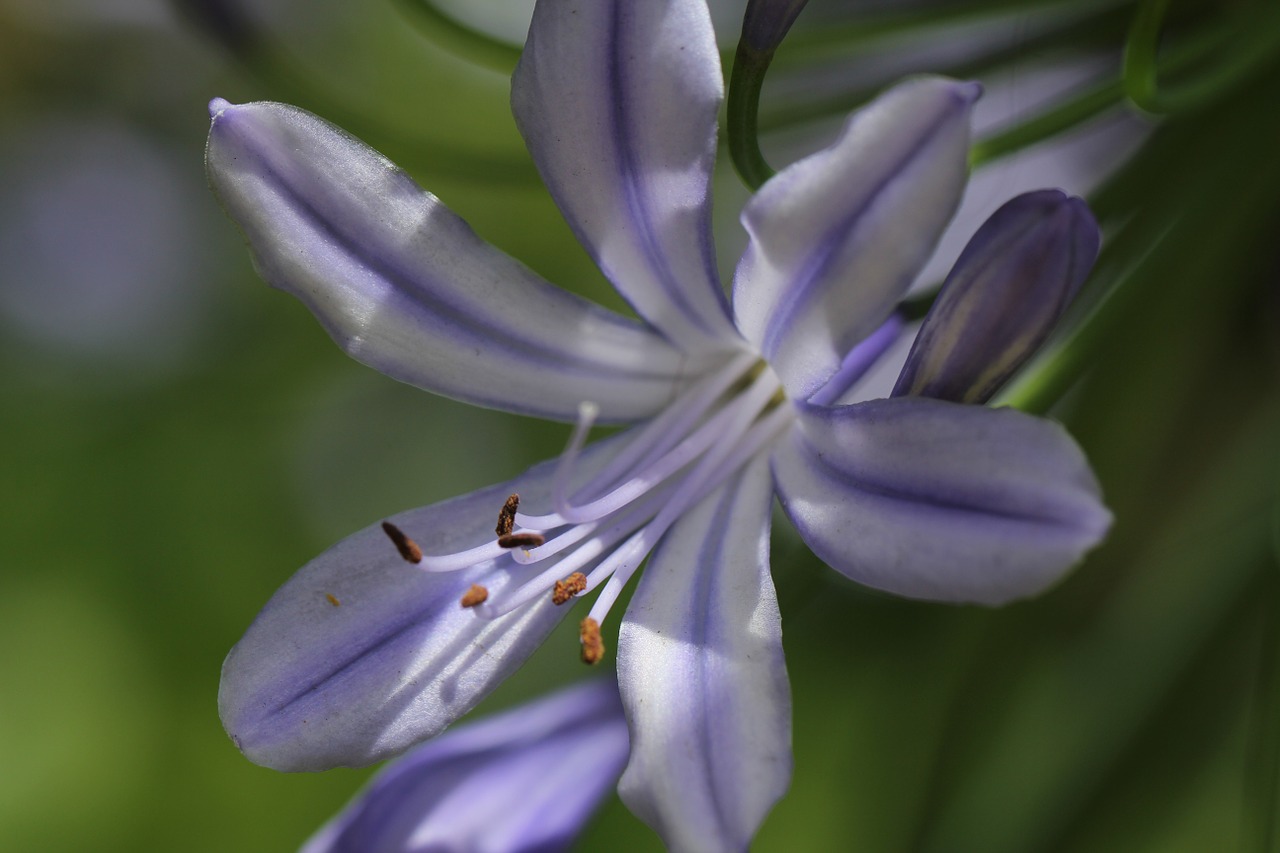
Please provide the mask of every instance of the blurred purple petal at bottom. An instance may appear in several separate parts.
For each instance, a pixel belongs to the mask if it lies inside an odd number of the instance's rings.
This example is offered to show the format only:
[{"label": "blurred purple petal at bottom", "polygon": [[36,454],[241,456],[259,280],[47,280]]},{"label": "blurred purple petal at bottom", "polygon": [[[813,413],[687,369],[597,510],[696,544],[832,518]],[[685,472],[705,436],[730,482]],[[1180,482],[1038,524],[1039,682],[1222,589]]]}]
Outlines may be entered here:
[{"label": "blurred purple petal at bottom", "polygon": [[615,681],[608,679],[581,684],[483,720],[461,726],[419,746],[389,765],[341,812],[305,844],[300,853],[426,853],[430,851],[474,851],[478,853],[528,853],[566,849],[622,773],[629,751],[627,728]]}]

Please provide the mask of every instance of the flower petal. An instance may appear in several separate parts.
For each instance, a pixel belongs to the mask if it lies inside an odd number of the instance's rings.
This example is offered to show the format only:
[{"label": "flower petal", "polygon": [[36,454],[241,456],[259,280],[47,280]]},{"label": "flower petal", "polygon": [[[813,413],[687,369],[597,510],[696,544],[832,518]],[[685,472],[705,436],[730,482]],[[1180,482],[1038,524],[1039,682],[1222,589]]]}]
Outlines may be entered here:
[{"label": "flower petal", "polygon": [[621,628],[618,652],[619,680],[632,738],[632,757],[618,788],[625,803],[659,833],[669,849],[685,851],[745,849],[771,807],[787,788],[791,771],[789,690],[782,648],[780,617],[769,572],[769,537],[772,483],[763,457],[702,502],[664,537],[642,576]]},{"label": "flower petal", "polygon": [[835,569],[865,585],[910,597],[994,605],[1036,594],[1054,582],[1104,536],[1112,517],[1101,502],[1098,485],[1079,447],[1057,423],[1009,409],[992,409],[921,398],[895,398],[835,408],[800,406],[799,428],[774,450],[773,469],[783,506],[812,551]]},{"label": "flower petal", "polygon": [[882,324],[932,252],[935,243],[957,205],[966,179],[970,109],[980,90],[977,85],[930,77],[901,83],[852,116],[842,135],[833,146],[786,168],[764,185],[743,213],[743,223],[751,238],[734,278],[734,307],[741,332],[758,346],[783,381],[791,399],[805,400],[836,372],[847,352]]},{"label": "flower petal", "polygon": [[1097,224],[1084,201],[1058,190],[1040,190],[1019,195],[1002,206],[982,225],[961,254],[924,321],[894,389],[893,396],[912,395],[969,403],[985,403],[1046,339],[1090,271],[1097,256],[1100,238]]},{"label": "flower petal", "polygon": [[716,119],[724,88],[707,5],[696,0],[600,0],[590,3],[542,0],[536,8],[525,49],[512,82],[512,107],[518,125],[547,186],[575,233],[624,298],[677,346],[690,353],[740,347],[716,271],[710,224],[710,177],[716,146]]},{"label": "flower petal", "polygon": [[[549,597],[489,621],[458,605],[472,583],[481,583],[495,596],[512,583],[510,555],[452,573],[428,573],[404,561],[378,524],[341,541],[297,572],[271,599],[224,662],[219,699],[220,715],[231,738],[252,761],[280,770],[319,770],[337,766],[362,766],[399,753],[416,742],[435,735],[477,703],[532,653],[568,610],[552,606]],[[519,493],[525,505],[549,506],[555,461],[540,464],[511,482],[392,517],[427,555],[450,553],[492,540],[498,512],[509,493]],[[614,454],[625,440],[621,437],[590,446],[579,458],[578,475],[584,477]]]},{"label": "flower petal", "polygon": [[380,772],[366,789],[304,846],[302,853],[405,853],[426,850],[464,850],[482,853],[526,853],[567,848],[620,775],[628,753],[628,735],[617,688],[612,679],[601,679],[575,686],[486,719],[455,728],[418,747]]},{"label": "flower petal", "polygon": [[665,404],[689,367],[683,357],[649,330],[557,288],[477,237],[470,227],[378,153],[318,117],[284,104],[258,103],[235,106],[216,100],[207,153],[209,178],[224,207],[246,234],[259,272],[269,283],[302,299],[341,346],[355,358],[401,381],[479,405],[573,421],[580,401],[594,401],[605,420],[628,420],[651,414]]}]

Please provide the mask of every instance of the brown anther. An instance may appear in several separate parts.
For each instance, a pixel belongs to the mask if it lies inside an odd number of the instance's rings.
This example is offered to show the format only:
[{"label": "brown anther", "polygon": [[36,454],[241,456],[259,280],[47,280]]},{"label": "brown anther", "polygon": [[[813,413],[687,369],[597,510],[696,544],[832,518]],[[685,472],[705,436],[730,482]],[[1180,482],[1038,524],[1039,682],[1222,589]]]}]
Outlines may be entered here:
[{"label": "brown anther", "polygon": [[533,548],[544,544],[545,538],[541,534],[528,532],[521,533],[511,533],[499,536],[497,543],[500,547],[509,549],[520,548]]},{"label": "brown anther", "polygon": [[489,594],[487,588],[478,584],[472,584],[460,600],[460,605],[464,608],[470,608],[475,607],[483,603],[487,600]]},{"label": "brown anther", "polygon": [[417,564],[422,560],[423,555],[421,550],[417,544],[396,526],[384,520],[381,525],[383,530],[390,539],[403,559],[410,563]]},{"label": "brown anther", "polygon": [[586,576],[579,572],[575,572],[562,580],[557,580],[554,585],[552,597],[553,604],[562,605],[586,589],[587,583]]},{"label": "brown anther", "polygon": [[594,665],[600,662],[604,655],[604,646],[600,634],[600,627],[598,622],[590,617],[586,617],[580,622],[581,660],[588,665]]},{"label": "brown anther", "polygon": [[336,607],[340,606],[341,602],[336,596],[331,593],[326,593],[325,596],[328,601],[332,606]]},{"label": "brown anther", "polygon": [[519,507],[520,499],[518,494],[511,494],[506,500],[499,513],[497,524],[495,530],[497,536],[502,537],[511,534],[514,526],[515,516]]}]

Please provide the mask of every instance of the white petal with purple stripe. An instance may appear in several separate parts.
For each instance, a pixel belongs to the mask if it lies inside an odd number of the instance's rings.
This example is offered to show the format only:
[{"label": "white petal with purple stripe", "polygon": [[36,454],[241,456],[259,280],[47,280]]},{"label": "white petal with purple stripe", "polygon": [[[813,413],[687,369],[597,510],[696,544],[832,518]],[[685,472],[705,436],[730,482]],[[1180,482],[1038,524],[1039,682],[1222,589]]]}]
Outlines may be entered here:
[{"label": "white petal with purple stripe", "polygon": [[627,806],[656,830],[670,849],[685,851],[744,850],[768,812],[788,786],[791,771],[789,690],[781,641],[781,623],[769,570],[769,534],[772,485],[766,461],[761,457],[705,499],[665,535],[644,572],[621,627],[618,654],[619,681],[632,737],[632,756],[618,789]]},{"label": "white petal with purple stripe", "polygon": [[[534,504],[549,503],[557,465],[548,461],[509,482],[391,518],[428,555],[420,567],[404,561],[378,524],[348,537],[303,567],[274,595],[224,662],[219,698],[221,720],[236,744],[255,762],[281,770],[319,770],[337,766],[361,766],[395,755],[417,742],[438,733],[482,699],[531,654],[567,612],[545,597],[507,615],[487,620],[460,606],[460,598],[473,583],[483,584],[495,597],[522,582],[529,571],[515,564],[509,552],[458,571],[425,571],[431,556],[494,542],[494,522],[508,494],[517,493]],[[582,455],[578,470],[584,478],[608,461],[627,439],[621,437],[592,445]]]},{"label": "white petal with purple stripe", "polygon": [[710,178],[716,147],[716,118],[724,90],[717,49],[706,5],[692,0],[596,0],[590,3],[544,0],[537,5],[524,53],[512,81],[512,108],[521,131],[546,184],[576,234],[624,298],[678,347],[691,353],[740,347],[715,267],[710,224]]},{"label": "white petal with purple stripe", "polygon": [[216,100],[207,153],[209,179],[226,209],[247,236],[258,270],[269,283],[302,299],[341,346],[354,357],[396,379],[478,405],[565,420],[574,420],[580,401],[595,401],[603,421],[626,421],[650,415],[661,408],[697,366],[648,329],[556,288],[476,236],[469,226],[385,158],[336,127],[300,109],[282,104],[258,103],[235,106]]},{"label": "white petal with purple stripe", "polygon": [[1102,503],[1098,486],[1079,447],[1057,423],[1009,409],[992,409],[921,398],[895,398],[832,408],[803,405],[797,428],[774,449],[772,464],[782,505],[811,549],[829,565],[860,583],[908,597],[994,605],[1036,594],[1057,580],[1104,536],[1112,518]]},{"label": "white petal with purple stripe", "polygon": [[845,355],[883,323],[929,257],[938,238],[955,209],[966,181],[970,109],[979,92],[977,85],[930,77],[901,83],[852,116],[839,140],[827,149],[782,170],[762,187],[742,215],[751,240],[734,277],[734,309],[741,332],[758,346],[794,400],[806,400],[839,370]]}]

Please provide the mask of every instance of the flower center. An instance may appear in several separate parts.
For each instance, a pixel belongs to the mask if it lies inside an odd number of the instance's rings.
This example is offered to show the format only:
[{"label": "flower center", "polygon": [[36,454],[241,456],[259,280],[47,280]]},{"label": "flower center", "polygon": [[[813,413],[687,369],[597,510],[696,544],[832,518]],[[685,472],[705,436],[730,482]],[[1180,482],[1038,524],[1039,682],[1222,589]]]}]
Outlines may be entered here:
[{"label": "flower center", "polygon": [[391,524],[383,525],[402,557],[428,572],[458,571],[488,560],[505,559],[507,570],[523,580],[490,597],[483,587],[468,590],[462,601],[481,618],[497,618],[543,596],[550,596],[557,605],[599,589],[599,595],[580,627],[584,661],[595,664],[604,653],[598,629],[625,586],[666,531],[686,512],[766,448],[795,416],[772,369],[752,354],[743,354],[697,381],[660,414],[636,430],[625,446],[581,486],[571,489],[575,467],[598,411],[592,403],[581,404],[578,422],[554,473],[549,511],[538,514],[521,511],[519,497],[513,494],[499,510],[495,540],[454,554],[423,555],[414,542]]}]

